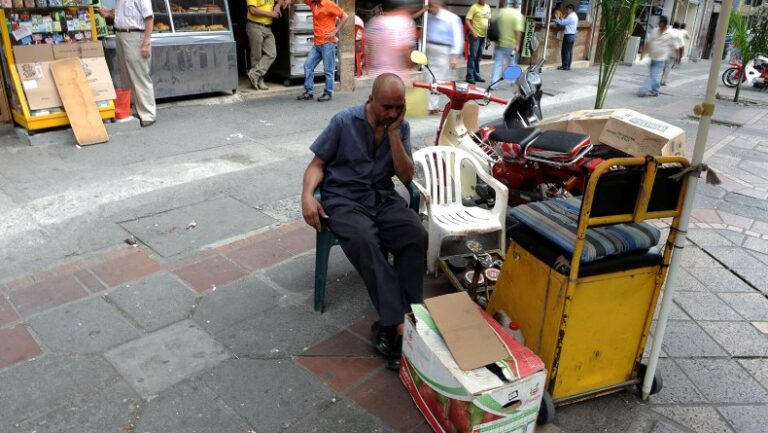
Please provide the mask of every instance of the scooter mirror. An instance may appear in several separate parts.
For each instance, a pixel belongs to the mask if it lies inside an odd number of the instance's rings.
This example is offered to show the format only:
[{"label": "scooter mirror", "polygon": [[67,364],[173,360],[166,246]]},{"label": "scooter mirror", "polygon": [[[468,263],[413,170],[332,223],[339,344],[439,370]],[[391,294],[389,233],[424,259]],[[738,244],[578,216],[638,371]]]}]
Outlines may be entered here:
[{"label": "scooter mirror", "polygon": [[410,58],[413,63],[420,65],[425,66],[428,64],[428,60],[426,54],[420,51],[416,50],[415,50],[411,52]]},{"label": "scooter mirror", "polygon": [[509,66],[504,70],[503,75],[504,80],[512,81],[517,79],[518,78],[522,75],[522,70],[519,66],[515,65],[510,65],[512,66]]}]

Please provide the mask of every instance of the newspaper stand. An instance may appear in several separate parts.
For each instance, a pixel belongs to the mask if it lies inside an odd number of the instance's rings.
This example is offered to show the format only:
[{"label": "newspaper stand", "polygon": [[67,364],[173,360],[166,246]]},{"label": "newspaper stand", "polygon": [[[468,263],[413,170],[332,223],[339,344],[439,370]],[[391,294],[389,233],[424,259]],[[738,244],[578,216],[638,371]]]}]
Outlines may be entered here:
[{"label": "newspaper stand", "polygon": [[[503,310],[519,323],[525,337],[525,344],[542,358],[548,371],[547,390],[556,405],[562,405],[618,391],[642,382],[645,368],[641,360],[657,302],[671,258],[688,176],[675,181],[669,177],[689,166],[688,160],[681,157],[613,158],[600,164],[590,177],[579,213],[572,256],[568,259],[563,250],[545,252],[547,239],[529,230],[513,234],[504,265],[487,309],[490,314]],[[663,253],[649,251],[586,263],[581,260],[588,228],[656,219],[671,218],[671,227],[663,248]],[[618,186],[609,182],[622,172],[633,172],[628,181]],[[545,422],[554,419],[554,405],[550,413],[542,413]],[[655,380],[653,393],[661,390],[661,376]],[[546,411],[546,401],[541,410]]]}]

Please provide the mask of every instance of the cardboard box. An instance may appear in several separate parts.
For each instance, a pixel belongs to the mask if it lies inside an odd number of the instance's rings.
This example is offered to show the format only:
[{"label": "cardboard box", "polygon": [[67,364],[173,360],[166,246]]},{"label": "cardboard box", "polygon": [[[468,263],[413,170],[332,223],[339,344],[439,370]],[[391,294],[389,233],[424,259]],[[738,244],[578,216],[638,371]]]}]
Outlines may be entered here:
[{"label": "cardboard box", "polygon": [[629,109],[609,109],[605,110],[582,110],[546,118],[536,125],[540,130],[562,130],[590,135],[592,142],[608,145],[624,152],[632,156],[660,155],[669,156],[684,156],[685,133],[682,129],[662,121]]},{"label": "cardboard box", "polygon": [[[442,433],[468,432],[520,433],[533,431],[544,391],[546,376],[543,362],[532,352],[503,331],[500,325],[476,305],[472,314],[483,321],[506,351],[506,357],[492,364],[471,370],[462,370],[456,362],[429,310],[422,305],[413,305],[413,314],[408,316],[405,325],[402,363],[400,377],[416,404],[434,431]],[[451,302],[444,302],[440,308],[447,308],[450,314]],[[457,316],[468,314],[464,310],[458,311],[459,306],[455,312]]]},{"label": "cardboard box", "polygon": [[44,109],[62,105],[49,68],[50,63],[54,60],[52,45],[32,45],[30,46],[14,46],[13,51],[17,69],[22,86],[26,95],[27,102],[30,110]]},{"label": "cardboard box", "polygon": [[37,110],[60,107],[62,103],[50,72],[50,63],[55,60],[72,57],[79,57],[96,101],[112,100],[116,98],[114,87],[104,55],[102,44],[98,42],[84,42],[52,45],[17,46],[13,48],[16,65],[26,96],[27,102],[30,110]]}]

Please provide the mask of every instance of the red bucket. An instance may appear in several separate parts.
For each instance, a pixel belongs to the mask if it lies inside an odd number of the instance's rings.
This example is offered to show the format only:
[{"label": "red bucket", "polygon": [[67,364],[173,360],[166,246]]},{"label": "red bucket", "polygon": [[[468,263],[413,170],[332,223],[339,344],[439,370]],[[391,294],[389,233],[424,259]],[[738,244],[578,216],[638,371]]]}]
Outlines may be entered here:
[{"label": "red bucket", "polygon": [[131,98],[131,94],[130,89],[126,88],[116,88],[115,91],[116,95],[115,104],[115,119],[120,120],[125,119],[131,116],[130,105]]}]

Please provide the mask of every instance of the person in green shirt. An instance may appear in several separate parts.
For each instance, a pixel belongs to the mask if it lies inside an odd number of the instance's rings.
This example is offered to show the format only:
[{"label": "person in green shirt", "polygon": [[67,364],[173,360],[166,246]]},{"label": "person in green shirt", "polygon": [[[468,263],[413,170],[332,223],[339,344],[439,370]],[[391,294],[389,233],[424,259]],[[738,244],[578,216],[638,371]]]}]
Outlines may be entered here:
[{"label": "person in green shirt", "polygon": [[491,15],[491,10],[490,6],[486,4],[485,0],[479,0],[471,6],[466,16],[465,21],[469,29],[469,54],[467,62],[467,66],[466,81],[471,84],[478,82],[486,82],[480,75],[479,64],[484,46]]},{"label": "person in green shirt", "polygon": [[520,10],[520,0],[507,0],[504,8],[500,11],[495,19],[498,21],[499,39],[495,49],[495,62],[493,68],[492,83],[496,83],[502,77],[502,70],[508,66],[517,64],[516,57],[519,50],[522,33],[524,26],[524,18]]}]

